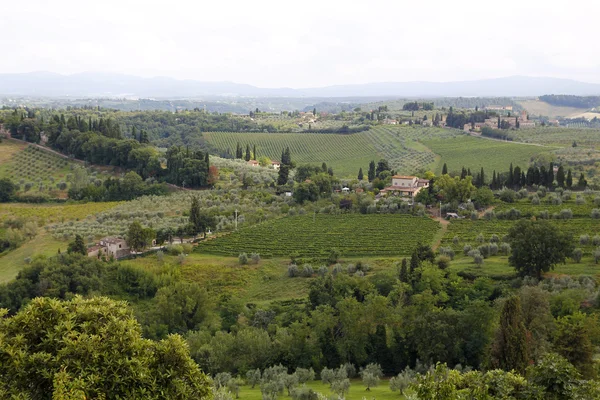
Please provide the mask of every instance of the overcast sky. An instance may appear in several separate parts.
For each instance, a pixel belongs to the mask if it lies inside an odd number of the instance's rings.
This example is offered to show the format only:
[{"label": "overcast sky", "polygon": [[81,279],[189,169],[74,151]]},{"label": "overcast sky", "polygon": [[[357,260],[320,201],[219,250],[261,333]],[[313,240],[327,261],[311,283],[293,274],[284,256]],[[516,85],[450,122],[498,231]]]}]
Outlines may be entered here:
[{"label": "overcast sky", "polygon": [[232,81],[266,87],[311,87],[338,84],[392,81],[452,81],[518,75],[562,77],[600,83],[600,0],[551,1],[547,0],[462,1],[420,1],[392,0],[388,1],[330,0],[281,1],[259,0],[231,1],[73,0],[30,0],[26,2],[3,1],[0,17],[1,73],[47,71],[69,74],[88,71],[124,73],[147,77],[160,76],[207,81]]}]

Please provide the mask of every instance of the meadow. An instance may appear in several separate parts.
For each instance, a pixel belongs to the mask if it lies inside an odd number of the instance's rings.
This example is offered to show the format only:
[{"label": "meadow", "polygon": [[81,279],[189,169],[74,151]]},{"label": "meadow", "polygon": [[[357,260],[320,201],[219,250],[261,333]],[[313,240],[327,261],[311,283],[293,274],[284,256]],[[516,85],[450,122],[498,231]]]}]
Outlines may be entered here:
[{"label": "meadow", "polygon": [[258,253],[263,257],[286,257],[292,254],[310,257],[326,257],[333,248],[338,249],[343,256],[378,256],[409,255],[418,243],[431,244],[436,233],[440,227],[439,223],[429,218],[397,214],[376,214],[372,215],[350,214],[332,215],[322,214],[302,215],[272,220],[250,227],[243,228],[230,234],[200,243],[197,250],[202,253],[236,256],[240,253]]},{"label": "meadow", "polygon": [[587,110],[586,109],[580,108],[562,106],[558,106],[552,105],[543,101],[537,100],[526,100],[517,102],[533,116],[545,116],[550,118],[565,117],[573,117]]},{"label": "meadow", "polygon": [[441,157],[441,162],[436,165],[434,171],[437,175],[442,172],[443,163],[447,164],[449,172],[460,171],[462,167],[470,168],[473,173],[477,172],[483,167],[490,178],[493,170],[506,171],[511,163],[516,166],[525,167],[529,165],[531,158],[539,154],[554,149],[538,146],[521,144],[514,142],[505,142],[483,138],[479,138],[467,136],[458,136],[453,138],[441,139],[424,139],[423,144]]}]

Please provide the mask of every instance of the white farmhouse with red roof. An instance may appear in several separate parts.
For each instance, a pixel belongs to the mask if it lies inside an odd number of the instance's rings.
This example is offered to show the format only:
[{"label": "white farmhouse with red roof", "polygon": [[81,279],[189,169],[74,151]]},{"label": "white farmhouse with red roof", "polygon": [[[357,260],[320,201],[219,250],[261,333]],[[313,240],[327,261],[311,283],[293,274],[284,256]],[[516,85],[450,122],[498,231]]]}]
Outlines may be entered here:
[{"label": "white farmhouse with red roof", "polygon": [[380,193],[385,194],[390,193],[404,197],[406,197],[407,200],[412,199],[418,194],[421,189],[429,187],[429,180],[425,179],[421,179],[414,176],[394,175],[392,178],[392,185],[381,190]]}]

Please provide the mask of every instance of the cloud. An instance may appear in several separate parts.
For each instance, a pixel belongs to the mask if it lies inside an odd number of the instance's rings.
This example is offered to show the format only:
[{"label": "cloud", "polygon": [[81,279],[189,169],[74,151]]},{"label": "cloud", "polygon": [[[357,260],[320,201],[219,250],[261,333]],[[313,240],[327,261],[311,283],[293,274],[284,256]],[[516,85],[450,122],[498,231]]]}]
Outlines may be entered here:
[{"label": "cloud", "polygon": [[598,40],[596,15],[600,15],[600,3],[581,0],[552,4],[538,0],[508,0],[497,2],[435,0],[427,2],[391,1],[353,2],[338,0],[287,2],[265,0],[224,2],[108,0],[97,2],[32,0],[26,3],[11,2],[4,5],[0,21],[4,33],[0,38],[3,55],[0,72],[22,72],[46,70],[63,73],[98,71],[125,73],[143,76],[165,75],[183,79],[242,82],[267,87],[310,87],[334,84],[416,80],[447,81],[521,74],[540,76],[556,76],[600,82],[600,55],[591,44]]}]

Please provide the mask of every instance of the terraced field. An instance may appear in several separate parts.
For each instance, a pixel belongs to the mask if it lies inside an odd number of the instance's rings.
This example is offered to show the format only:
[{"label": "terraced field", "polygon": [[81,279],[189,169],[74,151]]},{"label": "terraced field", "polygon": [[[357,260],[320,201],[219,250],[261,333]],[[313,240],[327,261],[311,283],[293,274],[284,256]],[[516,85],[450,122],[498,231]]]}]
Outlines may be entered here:
[{"label": "terraced field", "polygon": [[434,172],[441,173],[443,162],[447,164],[449,171],[460,171],[462,167],[469,168],[473,171],[478,171],[482,166],[490,176],[493,170],[500,171],[508,170],[510,163],[524,167],[528,166],[532,157],[540,153],[552,150],[552,148],[486,139],[461,135],[453,138],[423,140],[423,143],[435,153],[441,156],[441,163],[437,164]]},{"label": "terraced field", "polygon": [[266,156],[273,160],[280,160],[283,148],[289,147],[293,161],[299,164],[309,164],[320,165],[324,162],[334,169],[335,175],[343,177],[356,177],[361,166],[366,173],[370,160],[377,160],[379,156],[377,151],[365,133],[350,134],[346,135],[336,134],[288,133],[249,133],[213,132],[203,134],[208,142],[221,151],[229,150],[234,154],[238,142],[244,150],[247,145],[256,145],[258,157]]},{"label": "terraced field", "polygon": [[203,253],[237,256],[240,252],[258,253],[263,257],[287,257],[294,253],[309,257],[324,257],[335,247],[345,256],[394,256],[409,255],[418,242],[430,244],[440,228],[439,223],[429,218],[395,214],[378,214],[372,215],[350,214],[336,215],[318,214],[282,218],[242,229],[228,235],[201,243],[197,250]]}]

